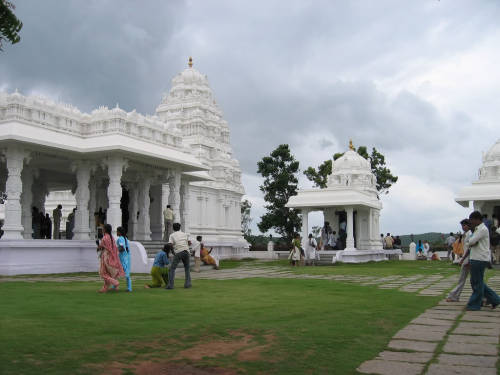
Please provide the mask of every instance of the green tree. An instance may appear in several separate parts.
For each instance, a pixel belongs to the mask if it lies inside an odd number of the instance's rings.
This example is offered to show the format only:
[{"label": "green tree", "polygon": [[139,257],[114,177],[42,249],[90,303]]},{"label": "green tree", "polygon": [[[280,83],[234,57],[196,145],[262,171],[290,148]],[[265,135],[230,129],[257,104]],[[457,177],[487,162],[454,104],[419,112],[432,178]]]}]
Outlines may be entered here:
[{"label": "green tree", "polygon": [[[357,148],[357,153],[366,159],[370,161],[372,173],[375,175],[377,180],[376,187],[380,194],[386,194],[392,185],[397,182],[398,178],[399,177],[392,175],[390,169],[386,167],[385,156],[379,152],[373,146],[371,154],[368,154],[367,147],[361,146]],[[313,182],[316,187],[325,188],[327,187],[328,176],[332,173],[332,160],[330,159],[321,164],[318,168],[309,167],[304,173],[309,180]],[[334,161],[343,156],[343,153],[336,153],[332,156]]]},{"label": "green tree", "polygon": [[290,240],[296,232],[300,231],[301,223],[301,218],[297,209],[290,209],[285,206],[291,196],[297,195],[299,163],[291,153],[288,144],[281,144],[269,156],[265,156],[257,163],[258,167],[258,172],[264,177],[264,181],[260,188],[264,195],[264,200],[268,203],[265,207],[267,211],[262,217],[258,227],[260,231],[264,233],[273,227],[276,232]]},{"label": "green tree", "polygon": [[250,201],[246,199],[242,201],[241,206],[241,223],[242,231],[244,235],[245,239],[247,239],[251,236],[251,232],[250,225],[252,221],[251,216],[251,209],[252,205]]},{"label": "green tree", "polygon": [[3,50],[3,45],[4,41],[8,41],[12,44],[18,43],[21,39],[19,33],[23,25],[21,21],[17,18],[13,12],[15,7],[10,1],[4,0],[0,0],[0,51]]}]

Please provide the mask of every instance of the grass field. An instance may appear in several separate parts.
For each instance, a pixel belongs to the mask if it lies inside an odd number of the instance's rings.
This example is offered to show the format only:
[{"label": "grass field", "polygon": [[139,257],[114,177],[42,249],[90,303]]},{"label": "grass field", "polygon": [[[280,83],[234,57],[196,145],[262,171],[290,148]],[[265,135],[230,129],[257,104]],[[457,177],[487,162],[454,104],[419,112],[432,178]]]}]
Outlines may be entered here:
[{"label": "grass field", "polygon": [[[198,374],[353,374],[360,363],[371,358],[384,349],[393,334],[426,309],[436,304],[440,298],[323,280],[270,279],[245,279],[241,280],[196,280],[192,289],[156,290],[143,289],[144,282],[136,281],[133,293],[118,292],[101,295],[95,292],[101,284],[94,282],[36,282],[0,282],[0,374],[183,374],[187,373]],[[405,262],[381,264],[306,268],[311,273],[346,272],[358,275],[413,274]],[[415,273],[427,274],[447,272],[440,266],[429,265]],[[235,261],[233,268],[241,265]],[[306,272],[300,268],[295,272]]]}]

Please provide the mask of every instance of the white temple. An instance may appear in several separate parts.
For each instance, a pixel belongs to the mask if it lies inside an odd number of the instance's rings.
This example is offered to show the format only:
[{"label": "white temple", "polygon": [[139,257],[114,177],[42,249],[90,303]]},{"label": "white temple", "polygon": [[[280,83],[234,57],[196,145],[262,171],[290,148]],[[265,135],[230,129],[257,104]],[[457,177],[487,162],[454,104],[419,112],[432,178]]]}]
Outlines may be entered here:
[{"label": "white temple", "polygon": [[307,242],[308,232],[308,214],[313,211],[323,211],[324,220],[329,222],[333,230],[340,234],[345,230],[345,249],[335,252],[336,259],[345,262],[360,262],[386,260],[386,251],[382,250],[382,246],[379,235],[379,220],[382,204],[379,199],[376,188],[376,178],[371,169],[370,162],[356,152],[351,141],[350,148],[344,155],[333,162],[332,173],[328,179],[327,189],[307,189],[299,190],[297,195],[290,198],[286,207],[300,209],[302,213],[302,240]]},{"label": "white temple", "polygon": [[[188,68],[173,78],[171,90],[165,95],[153,116],[124,111],[118,107],[111,109],[101,107],[89,113],[84,113],[72,106],[54,102],[42,97],[24,96],[17,92],[12,94],[0,93],[0,190],[6,193],[2,242],[9,240],[32,240],[31,208],[35,206],[52,215],[52,209],[57,203],[57,197],[70,203],[73,198],[77,208],[73,239],[81,241],[93,241],[96,233],[94,213],[101,207],[108,212],[106,221],[115,228],[121,225],[127,228],[131,239],[140,241],[161,240],[163,230],[162,211],[168,203],[172,206],[176,219],[190,235],[203,235],[206,243],[228,253],[249,247],[241,233],[240,202],[244,191],[241,182],[241,172],[238,161],[233,158],[229,137],[229,127],[215,101],[206,76],[193,68],[191,58]],[[45,202],[50,192],[53,198],[51,202]]]},{"label": "white temple", "polygon": [[465,207],[480,211],[481,213],[486,214],[491,219],[493,215],[500,219],[500,138],[490,149],[488,152],[483,155],[483,163],[479,171],[478,180],[473,182],[472,185],[462,188],[455,199],[456,202]]}]

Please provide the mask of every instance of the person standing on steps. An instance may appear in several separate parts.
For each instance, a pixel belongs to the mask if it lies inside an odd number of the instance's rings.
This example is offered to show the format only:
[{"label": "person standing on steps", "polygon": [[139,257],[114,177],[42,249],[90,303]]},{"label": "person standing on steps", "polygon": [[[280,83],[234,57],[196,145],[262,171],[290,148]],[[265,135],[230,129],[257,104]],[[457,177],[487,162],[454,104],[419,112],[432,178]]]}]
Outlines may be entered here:
[{"label": "person standing on steps", "polygon": [[472,293],[467,305],[467,310],[472,311],[480,310],[482,305],[483,297],[487,298],[487,303],[491,304],[493,309],[497,307],[500,302],[500,297],[491,289],[487,285],[484,281],[484,275],[485,269],[490,263],[491,258],[490,247],[489,231],[487,227],[483,222],[483,217],[479,211],[475,211],[470,214],[469,219],[473,232],[469,239],[471,274],[471,281]]},{"label": "person standing on steps", "polygon": [[165,232],[164,233],[164,240],[167,241],[172,233],[173,231],[173,221],[175,217],[173,210],[172,210],[170,205],[167,205],[164,211],[163,210]]},{"label": "person standing on steps", "polygon": [[62,213],[62,206],[60,203],[53,211],[53,239],[55,240],[59,240],[60,238],[60,228]]},{"label": "person standing on steps", "polygon": [[171,234],[168,242],[173,245],[174,253],[174,257],[170,268],[169,275],[169,281],[167,286],[165,289],[174,289],[175,270],[180,261],[182,261],[184,266],[185,274],[185,279],[184,288],[191,288],[190,263],[190,258],[189,245],[188,235],[180,230],[182,225],[179,223],[173,223],[173,229],[174,233]]}]

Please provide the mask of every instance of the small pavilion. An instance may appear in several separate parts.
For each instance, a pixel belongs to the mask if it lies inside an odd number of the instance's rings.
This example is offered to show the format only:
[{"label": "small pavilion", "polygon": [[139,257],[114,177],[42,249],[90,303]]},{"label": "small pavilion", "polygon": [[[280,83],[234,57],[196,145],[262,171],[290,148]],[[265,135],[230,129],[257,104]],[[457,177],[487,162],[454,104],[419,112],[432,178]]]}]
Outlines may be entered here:
[{"label": "small pavilion", "polygon": [[474,181],[471,185],[461,189],[455,199],[455,201],[464,207],[468,208],[472,208],[479,211],[484,214],[487,214],[490,220],[494,214],[498,218],[500,218],[500,138],[490,149],[488,152],[483,155],[483,163],[478,174],[478,180]]},{"label": "small pavilion", "polygon": [[311,211],[323,211],[324,220],[329,222],[333,230],[340,234],[345,234],[345,249],[333,252],[339,261],[355,263],[386,260],[386,253],[383,249],[379,236],[379,219],[382,206],[376,188],[376,178],[371,169],[370,162],[357,153],[351,141],[348,150],[339,158],[333,162],[332,173],[328,178],[327,189],[305,189],[299,190],[297,195],[290,198],[286,206],[301,210],[302,216],[302,234],[303,242],[307,241],[308,235],[308,216]]}]

